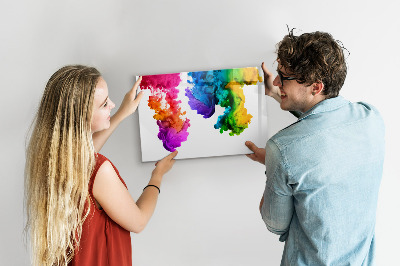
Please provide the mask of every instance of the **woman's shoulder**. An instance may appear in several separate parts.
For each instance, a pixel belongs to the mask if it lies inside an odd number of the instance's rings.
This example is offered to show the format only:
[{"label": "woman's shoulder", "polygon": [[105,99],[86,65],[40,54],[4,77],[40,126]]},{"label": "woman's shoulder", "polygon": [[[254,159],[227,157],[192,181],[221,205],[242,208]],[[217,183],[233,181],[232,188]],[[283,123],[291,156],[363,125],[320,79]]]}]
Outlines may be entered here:
[{"label": "woman's shoulder", "polygon": [[100,163],[101,164],[105,161],[109,161],[109,159],[105,156],[99,153],[95,153],[96,163],[96,164]]},{"label": "woman's shoulder", "polygon": [[97,153],[96,156],[96,166],[95,173],[93,174],[98,175],[100,172],[100,176],[101,175],[111,176],[116,175],[119,179],[124,185],[126,188],[126,185],[124,181],[121,177],[119,172],[115,165],[106,157],[103,155],[99,153]]},{"label": "woman's shoulder", "polygon": [[108,158],[103,155],[99,153],[95,153],[95,164],[92,171],[91,177],[89,183],[89,193],[92,193],[94,184],[96,179],[98,179],[99,172],[105,172],[103,171],[109,172],[113,170],[113,167],[111,163],[108,159]]},{"label": "woman's shoulder", "polygon": [[93,180],[97,174],[100,168],[104,163],[104,162],[109,161],[108,158],[103,155],[99,153],[95,153],[95,164],[93,168],[91,177],[92,181],[94,181]]},{"label": "woman's shoulder", "polygon": [[97,173],[98,176],[103,176],[116,175],[118,176],[113,165],[112,164],[109,160],[104,160],[102,164],[101,164]]}]

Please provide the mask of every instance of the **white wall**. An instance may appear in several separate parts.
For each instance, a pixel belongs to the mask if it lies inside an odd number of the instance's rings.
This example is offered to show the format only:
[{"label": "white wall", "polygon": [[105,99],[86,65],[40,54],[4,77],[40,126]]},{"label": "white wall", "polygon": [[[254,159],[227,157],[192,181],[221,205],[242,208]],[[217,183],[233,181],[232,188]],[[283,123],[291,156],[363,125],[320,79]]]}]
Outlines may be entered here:
[{"label": "white wall", "polygon": [[[29,1],[14,0],[0,2],[0,63],[2,115],[0,146],[1,150],[0,207],[0,260],[2,265],[29,265],[29,257],[22,233],[24,223],[23,204],[23,178],[25,138],[46,82],[52,73],[63,65],[77,63],[95,65],[103,74],[110,89],[110,95],[114,102],[120,103],[126,91],[132,86],[135,75],[253,66],[257,66],[263,61],[273,69],[275,44],[287,33],[286,25],[300,29],[299,33],[318,30],[330,32],[350,50],[348,77],[341,94],[353,101],[365,101],[373,104],[382,112],[386,125],[386,159],[378,206],[376,233],[378,244],[379,265],[393,265],[398,256],[397,240],[400,236],[397,228],[400,206],[397,192],[399,185],[399,120],[396,106],[399,96],[399,38],[400,22],[397,2],[392,0],[372,1],[255,1],[212,0],[194,1],[119,1],[47,1],[43,0]],[[263,167],[252,162],[243,156],[179,160],[165,178],[157,209],[147,228],[139,235],[133,235],[133,265],[278,265],[283,248],[276,235],[268,232],[258,213],[258,204],[264,188],[265,177]],[[102,150],[118,167],[133,196],[137,198],[148,180],[153,167],[153,163],[141,163],[138,118],[135,114],[122,124]],[[290,115],[281,111],[275,102],[265,99],[268,103],[270,125],[269,136],[293,121]]]}]

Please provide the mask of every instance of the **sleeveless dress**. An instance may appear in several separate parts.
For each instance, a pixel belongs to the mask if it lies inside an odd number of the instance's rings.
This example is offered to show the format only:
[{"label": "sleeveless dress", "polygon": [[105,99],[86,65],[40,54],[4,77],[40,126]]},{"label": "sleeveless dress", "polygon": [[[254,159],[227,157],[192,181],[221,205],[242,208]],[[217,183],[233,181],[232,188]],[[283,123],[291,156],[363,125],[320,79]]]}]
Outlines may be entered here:
[{"label": "sleeveless dress", "polygon": [[[96,175],[100,167],[105,161],[109,161],[106,157],[98,153],[96,155],[96,164],[89,182],[90,208],[90,212],[83,225],[82,230],[82,234],[79,249],[75,251],[75,255],[69,265],[74,266],[91,266],[95,265],[100,266],[117,265],[119,266],[132,265],[132,253],[130,232],[126,230],[112,220],[103,209],[96,207],[95,200],[93,194],[93,186]],[[110,162],[123,184],[126,185],[115,166]]]}]

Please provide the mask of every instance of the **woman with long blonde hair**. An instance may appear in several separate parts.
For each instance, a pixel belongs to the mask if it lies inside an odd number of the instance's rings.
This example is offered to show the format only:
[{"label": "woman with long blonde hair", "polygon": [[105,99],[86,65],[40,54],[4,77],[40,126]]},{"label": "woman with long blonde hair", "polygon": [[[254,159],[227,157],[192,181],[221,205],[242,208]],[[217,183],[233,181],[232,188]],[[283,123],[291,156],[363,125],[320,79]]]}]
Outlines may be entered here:
[{"label": "woman with long blonde hair", "polygon": [[25,178],[25,197],[27,216],[26,228],[30,235],[33,265],[132,265],[130,232],[140,233],[147,224],[155,209],[162,179],[165,173],[171,169],[177,152],[172,153],[157,163],[149,182],[136,202],[131,197],[124,182],[114,165],[105,157],[98,153],[109,137],[122,120],[134,113],[142,97],[142,93],[135,95],[141,79],[137,81],[133,87],[126,95],[118,111],[110,118],[110,112],[115,106],[108,96],[108,86],[96,68],[78,65],[64,66],[54,73],[47,83],[35,120],[27,151]]}]

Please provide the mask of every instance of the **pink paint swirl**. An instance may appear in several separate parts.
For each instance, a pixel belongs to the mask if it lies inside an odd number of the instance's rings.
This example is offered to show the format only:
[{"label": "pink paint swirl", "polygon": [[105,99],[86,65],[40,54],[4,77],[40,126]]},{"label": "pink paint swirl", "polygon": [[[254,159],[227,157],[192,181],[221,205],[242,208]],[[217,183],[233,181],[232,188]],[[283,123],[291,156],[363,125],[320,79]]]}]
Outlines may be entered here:
[{"label": "pink paint swirl", "polygon": [[187,130],[190,126],[190,120],[186,118],[182,118],[186,112],[182,112],[180,105],[181,101],[177,100],[179,91],[176,87],[181,83],[180,73],[172,73],[174,74],[153,75],[143,76],[140,87],[143,90],[147,89],[151,91],[151,95],[149,96],[148,105],[151,109],[155,111],[153,118],[157,120],[157,124],[159,128],[158,138],[162,141],[165,149],[171,152],[175,151],[177,147],[180,147],[182,142],[186,141],[189,134]]}]

